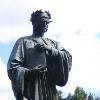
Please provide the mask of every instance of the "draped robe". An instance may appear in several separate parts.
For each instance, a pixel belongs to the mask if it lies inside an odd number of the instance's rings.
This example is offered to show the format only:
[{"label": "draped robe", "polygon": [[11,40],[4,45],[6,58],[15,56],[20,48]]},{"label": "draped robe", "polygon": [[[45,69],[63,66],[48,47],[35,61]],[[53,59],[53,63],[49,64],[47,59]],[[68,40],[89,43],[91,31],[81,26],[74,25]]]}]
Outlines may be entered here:
[{"label": "draped robe", "polygon": [[[27,36],[25,37],[19,38],[16,42],[14,46],[11,54],[8,61],[7,66],[8,77],[10,78],[12,86],[13,91],[16,98],[16,100],[58,100],[58,95],[56,87],[56,85],[61,86],[67,85],[66,84],[68,80],[69,72],[71,68],[72,61],[72,57],[70,53],[66,50],[63,48],[59,46],[59,43],[50,39],[42,37],[40,38],[34,38],[31,36]],[[43,62],[43,65],[45,65],[47,69],[47,71],[45,72],[41,72],[40,74],[31,76],[27,78],[27,72],[26,74],[27,69],[32,69],[30,68],[35,67],[34,64],[36,59],[34,58],[36,57],[35,54],[37,53],[33,53],[34,49],[34,47],[37,43],[39,44],[43,44],[49,46],[51,49],[51,51],[47,52],[47,51],[42,53],[37,56],[39,56],[38,63],[41,62],[39,63]],[[43,55],[43,59],[42,57]]]}]

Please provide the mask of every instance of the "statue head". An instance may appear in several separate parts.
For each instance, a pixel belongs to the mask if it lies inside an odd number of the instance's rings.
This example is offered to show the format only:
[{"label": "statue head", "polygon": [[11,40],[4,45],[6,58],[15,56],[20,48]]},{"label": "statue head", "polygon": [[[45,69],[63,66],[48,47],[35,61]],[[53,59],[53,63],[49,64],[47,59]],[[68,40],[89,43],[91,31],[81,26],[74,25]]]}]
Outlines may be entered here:
[{"label": "statue head", "polygon": [[48,29],[48,24],[53,21],[49,21],[51,18],[51,16],[49,12],[48,11],[44,11],[44,13],[42,10],[38,10],[35,12],[33,11],[32,15],[31,13],[31,17],[30,21],[32,22],[34,33],[32,34],[36,33],[38,35],[44,35],[44,34]]}]

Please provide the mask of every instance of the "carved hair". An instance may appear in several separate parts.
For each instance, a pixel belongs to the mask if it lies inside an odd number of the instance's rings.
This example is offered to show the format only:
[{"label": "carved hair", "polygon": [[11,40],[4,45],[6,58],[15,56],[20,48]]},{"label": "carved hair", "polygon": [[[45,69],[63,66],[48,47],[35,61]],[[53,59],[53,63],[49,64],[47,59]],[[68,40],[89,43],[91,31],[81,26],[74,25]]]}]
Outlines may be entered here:
[{"label": "carved hair", "polygon": [[[38,10],[35,12],[33,11],[32,15],[31,13],[31,17],[30,21],[33,23],[39,19],[42,13],[44,13],[42,10]],[[49,19],[51,19],[51,13],[50,15],[49,11],[45,11],[46,14],[47,13]]]}]

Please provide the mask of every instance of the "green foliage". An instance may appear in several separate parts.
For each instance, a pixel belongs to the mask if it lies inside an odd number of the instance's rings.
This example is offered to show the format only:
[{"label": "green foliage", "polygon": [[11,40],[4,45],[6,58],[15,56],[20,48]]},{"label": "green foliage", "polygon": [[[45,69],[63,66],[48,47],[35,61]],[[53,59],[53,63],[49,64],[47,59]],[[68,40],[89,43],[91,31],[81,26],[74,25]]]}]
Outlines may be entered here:
[{"label": "green foliage", "polygon": [[93,95],[90,93],[88,96],[87,100],[94,100]]},{"label": "green foliage", "polygon": [[67,100],[74,100],[73,95],[72,96],[70,92],[67,97]]},{"label": "green foliage", "polygon": [[68,95],[66,99],[62,99],[62,94],[63,92],[59,90],[58,92],[59,96],[59,100],[100,100],[100,96],[96,97],[92,95],[94,94],[91,94],[93,93],[87,94],[82,87],[78,87],[78,85],[75,90],[73,96],[70,92]]},{"label": "green foliage", "polygon": [[83,89],[82,87],[76,87],[74,95],[74,100],[86,100],[87,96],[87,95]]}]

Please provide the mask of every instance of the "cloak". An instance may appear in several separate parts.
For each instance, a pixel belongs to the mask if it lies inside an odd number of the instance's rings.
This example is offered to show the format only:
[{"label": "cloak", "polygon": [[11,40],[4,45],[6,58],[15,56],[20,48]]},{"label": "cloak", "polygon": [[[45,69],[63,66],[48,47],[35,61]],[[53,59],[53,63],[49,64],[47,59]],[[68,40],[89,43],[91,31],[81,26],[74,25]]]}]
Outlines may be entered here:
[{"label": "cloak", "polygon": [[[34,38],[31,36],[25,36],[27,37],[22,37],[17,40],[14,46],[8,61],[7,66],[8,77],[10,78],[12,86],[13,91],[16,98],[16,100],[24,100],[23,98],[27,98],[25,100],[59,100],[57,91],[56,86],[65,86],[68,80],[69,72],[71,68],[72,62],[72,57],[70,53],[59,45],[59,43],[50,39],[42,37],[40,38]],[[47,69],[47,71],[41,72],[37,75],[35,74],[28,77],[26,72],[32,68],[33,68],[39,64],[41,64],[41,66],[45,66]],[[43,44],[48,46],[52,49],[48,52],[49,51],[39,53],[38,51],[34,50],[34,48],[37,43],[39,44]]]}]

